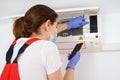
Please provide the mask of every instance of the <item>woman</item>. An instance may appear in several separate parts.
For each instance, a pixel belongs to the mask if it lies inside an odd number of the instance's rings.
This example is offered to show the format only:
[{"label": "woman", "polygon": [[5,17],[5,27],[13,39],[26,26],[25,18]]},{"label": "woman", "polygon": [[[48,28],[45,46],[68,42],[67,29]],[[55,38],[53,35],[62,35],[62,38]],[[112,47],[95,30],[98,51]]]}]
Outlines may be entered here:
[{"label": "woman", "polygon": [[67,65],[66,70],[66,72],[64,78],[62,76],[61,71],[60,69],[62,65],[59,54],[58,49],[54,43],[52,42],[51,42],[56,36],[57,32],[57,28],[58,28],[59,32],[63,30],[69,28],[67,29],[75,28],[81,25],[78,21],[80,18],[83,22],[82,21],[82,25],[85,25],[86,21],[82,20],[84,18],[79,17],[75,19],[72,20],[66,24],[57,25],[57,18],[58,16],[55,11],[48,7],[49,6],[41,5],[36,5],[31,8],[26,12],[25,16],[18,19],[14,22],[13,32],[15,37],[17,40],[17,42],[14,48],[14,52],[12,57],[12,61],[13,61],[18,52],[18,51],[23,44],[28,40],[31,38],[36,38],[41,39],[31,44],[20,57],[18,61],[19,68],[19,72],[21,80],[73,80],[74,78],[74,70],[75,66],[79,60],[80,58],[80,52],[76,52],[78,53],[71,59]]}]

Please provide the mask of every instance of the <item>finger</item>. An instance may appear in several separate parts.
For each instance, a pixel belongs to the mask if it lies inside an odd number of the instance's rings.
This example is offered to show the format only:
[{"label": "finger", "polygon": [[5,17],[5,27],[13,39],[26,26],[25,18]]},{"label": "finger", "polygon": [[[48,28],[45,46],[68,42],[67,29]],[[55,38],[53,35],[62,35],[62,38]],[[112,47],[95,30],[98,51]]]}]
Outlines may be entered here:
[{"label": "finger", "polygon": [[71,54],[69,52],[67,56],[69,58]]},{"label": "finger", "polygon": [[76,57],[80,57],[80,51],[77,51],[76,53]]},{"label": "finger", "polygon": [[90,22],[85,21],[84,23],[83,21],[83,26],[89,23]]}]

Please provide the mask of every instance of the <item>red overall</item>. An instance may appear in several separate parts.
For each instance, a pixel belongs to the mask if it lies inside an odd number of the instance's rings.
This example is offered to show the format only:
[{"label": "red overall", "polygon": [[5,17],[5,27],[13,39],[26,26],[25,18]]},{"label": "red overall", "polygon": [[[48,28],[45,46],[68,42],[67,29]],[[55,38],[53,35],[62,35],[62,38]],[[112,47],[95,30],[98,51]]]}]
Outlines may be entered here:
[{"label": "red overall", "polygon": [[17,61],[19,57],[30,44],[37,40],[40,40],[37,38],[34,38],[27,40],[24,44],[19,50],[17,55],[13,62],[11,64],[11,60],[13,53],[14,45],[16,44],[16,40],[15,39],[7,52],[6,57],[6,63],[3,70],[1,75],[0,80],[20,80],[19,72],[18,65]]}]

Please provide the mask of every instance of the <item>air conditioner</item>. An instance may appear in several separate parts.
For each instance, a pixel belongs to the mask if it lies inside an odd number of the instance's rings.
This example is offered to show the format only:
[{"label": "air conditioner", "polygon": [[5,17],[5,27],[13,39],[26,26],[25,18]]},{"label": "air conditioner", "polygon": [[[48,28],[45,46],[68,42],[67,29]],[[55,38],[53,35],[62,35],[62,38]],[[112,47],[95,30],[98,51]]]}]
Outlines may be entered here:
[{"label": "air conditioner", "polygon": [[84,18],[90,23],[84,26],[82,26],[79,28],[69,30],[65,30],[59,33],[58,32],[58,37],[56,43],[57,46],[61,53],[66,53],[72,51],[76,44],[79,43],[83,43],[83,45],[81,51],[82,52],[96,52],[101,51],[102,47],[101,32],[102,28],[101,27],[101,20],[100,9],[98,7],[94,7],[90,8],[74,8],[68,9],[56,10],[56,12],[57,12],[59,16],[58,21],[59,23],[63,23],[69,21],[69,20],[78,16],[84,16]]},{"label": "air conditioner", "polygon": [[[84,16],[84,18],[90,23],[88,24],[83,27],[82,26],[79,28],[69,30],[65,30],[59,33],[58,32],[58,37],[56,43],[57,46],[61,53],[66,53],[71,52],[77,43],[83,43],[83,45],[81,51],[82,52],[97,52],[102,50],[102,38],[101,34],[102,32],[101,19],[101,15],[100,8],[98,7],[89,7],[85,8],[73,8],[65,9],[55,10],[58,14],[59,15],[58,20],[59,23],[63,23],[69,21],[69,20],[78,16]],[[13,20],[19,17],[23,16],[23,14],[20,15],[12,16],[1,18],[0,17],[0,21],[4,22],[4,20],[15,21]]]}]

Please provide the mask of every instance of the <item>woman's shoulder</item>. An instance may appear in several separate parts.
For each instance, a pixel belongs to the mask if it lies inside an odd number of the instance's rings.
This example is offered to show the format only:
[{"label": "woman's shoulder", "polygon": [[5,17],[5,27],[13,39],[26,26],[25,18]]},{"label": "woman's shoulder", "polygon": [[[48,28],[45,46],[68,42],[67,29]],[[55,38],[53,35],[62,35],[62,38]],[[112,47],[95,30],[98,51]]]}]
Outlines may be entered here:
[{"label": "woman's shoulder", "polygon": [[33,43],[36,45],[42,45],[47,47],[50,46],[51,47],[52,46],[56,47],[56,44],[48,40],[39,40]]},{"label": "woman's shoulder", "polygon": [[[48,40],[38,40],[34,42],[31,44],[31,48],[32,46],[36,47],[40,47],[51,48],[57,48],[56,44]],[[17,40],[18,45],[21,44],[19,45],[23,45],[26,41],[30,39],[31,38],[19,38],[21,39]],[[17,46],[17,45],[16,44],[16,46]]]}]

